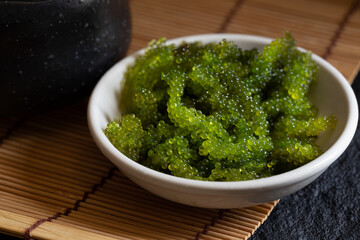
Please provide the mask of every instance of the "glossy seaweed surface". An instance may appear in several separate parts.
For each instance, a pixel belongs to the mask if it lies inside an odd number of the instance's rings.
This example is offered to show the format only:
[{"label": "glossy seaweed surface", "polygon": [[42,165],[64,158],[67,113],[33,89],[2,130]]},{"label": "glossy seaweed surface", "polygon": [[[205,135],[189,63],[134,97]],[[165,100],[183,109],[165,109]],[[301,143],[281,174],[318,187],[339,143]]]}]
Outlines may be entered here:
[{"label": "glossy seaweed surface", "polygon": [[316,117],[316,108],[309,100],[308,93],[312,83],[316,80],[318,66],[311,59],[311,52],[301,52],[295,48],[295,41],[288,32],[283,38],[279,38],[267,45],[261,53],[256,49],[243,51],[232,42],[224,40],[218,43],[203,44],[199,43],[183,43],[179,46],[167,45],[163,39],[151,42],[144,55],[138,57],[134,65],[129,68],[125,75],[126,81],[122,94],[121,107],[124,114],[119,122],[108,123],[105,133],[114,146],[131,159],[155,170],[181,177],[200,180],[221,181],[234,181],[247,180],[265,177],[292,169],[307,163],[321,154],[321,149],[315,142],[317,135],[335,124],[335,116]]}]

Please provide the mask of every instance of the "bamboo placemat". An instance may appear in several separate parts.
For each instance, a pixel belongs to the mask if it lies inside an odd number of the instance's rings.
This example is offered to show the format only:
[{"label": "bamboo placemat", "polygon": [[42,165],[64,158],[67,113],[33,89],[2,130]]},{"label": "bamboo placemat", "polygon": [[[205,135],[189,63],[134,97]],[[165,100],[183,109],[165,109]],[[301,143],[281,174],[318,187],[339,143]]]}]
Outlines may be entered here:
[{"label": "bamboo placemat", "polygon": [[[214,239],[248,239],[271,212],[277,201],[247,208],[222,210],[194,208],[167,201],[151,194],[132,183],[101,154],[90,137],[86,121],[86,100],[72,106],[45,114],[23,118],[0,118],[0,231],[12,235],[40,239]],[[308,49],[325,58],[337,67],[351,83],[359,68],[360,54],[360,14],[359,1],[341,0],[322,1],[252,0],[184,0],[180,1],[158,0],[130,0],[133,23],[133,36],[129,53],[144,47],[152,39],[162,37],[170,38],[203,33],[226,32],[262,35],[274,38],[280,36],[287,30],[292,32],[299,45]]]}]

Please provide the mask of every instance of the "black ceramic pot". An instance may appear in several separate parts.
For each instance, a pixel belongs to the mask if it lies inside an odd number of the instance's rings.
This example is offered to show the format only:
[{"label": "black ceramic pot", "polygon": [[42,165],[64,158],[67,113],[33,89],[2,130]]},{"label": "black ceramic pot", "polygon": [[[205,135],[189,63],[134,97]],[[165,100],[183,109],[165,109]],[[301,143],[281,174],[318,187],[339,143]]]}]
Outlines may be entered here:
[{"label": "black ceramic pot", "polygon": [[0,115],[24,115],[46,111],[69,104],[90,94],[91,90],[104,72],[125,55],[130,42],[131,27],[129,7],[127,0],[21,0],[13,0],[11,1],[0,1]]}]

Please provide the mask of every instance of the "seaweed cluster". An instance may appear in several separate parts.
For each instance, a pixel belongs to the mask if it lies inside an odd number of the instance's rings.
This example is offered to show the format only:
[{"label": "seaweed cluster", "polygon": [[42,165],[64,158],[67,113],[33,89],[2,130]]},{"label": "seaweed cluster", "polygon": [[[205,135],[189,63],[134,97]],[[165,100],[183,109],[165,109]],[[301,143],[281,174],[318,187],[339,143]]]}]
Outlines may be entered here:
[{"label": "seaweed cluster", "polygon": [[287,32],[284,37],[276,39],[264,48],[261,52],[257,49],[243,50],[230,41],[224,40],[217,43],[203,44],[199,42],[191,43],[184,42],[178,46],[166,44],[165,40],[152,41],[144,54],[137,57],[135,64],[128,69],[125,75],[126,81],[122,92],[121,105],[123,116],[119,122],[110,122],[105,130],[105,134],[115,147],[128,157],[146,166],[159,171],[181,177],[200,180],[221,181],[240,181],[266,177],[292,169],[307,163],[321,154],[321,149],[315,142],[318,134],[335,125],[336,121],[334,116],[317,117],[317,110],[308,98],[310,86],[316,80],[318,67],[311,57],[311,53],[298,51],[292,36]]}]

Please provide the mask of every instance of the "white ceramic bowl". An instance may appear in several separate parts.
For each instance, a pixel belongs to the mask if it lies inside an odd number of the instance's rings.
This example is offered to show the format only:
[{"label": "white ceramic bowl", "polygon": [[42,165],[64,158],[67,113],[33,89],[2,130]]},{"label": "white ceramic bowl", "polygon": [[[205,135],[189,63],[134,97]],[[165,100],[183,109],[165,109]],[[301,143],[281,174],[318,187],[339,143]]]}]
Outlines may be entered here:
[{"label": "white ceramic bowl", "polygon": [[[113,146],[104,134],[107,123],[115,119],[120,119],[119,102],[124,73],[129,65],[133,64],[137,54],[143,54],[142,50],[125,58],[110,69],[100,80],[92,93],[88,107],[88,121],[91,134],[101,151],[126,175],[137,184],[151,192],[164,198],[177,202],[198,207],[215,208],[237,208],[275,200],[290,194],[302,188],[312,182],[328,168],[346,149],[353,137],[357,126],[358,114],[357,100],[349,84],[339,71],[319,56],[313,54],[313,60],[317,62],[320,67],[318,83],[312,92],[312,97],[315,104],[319,109],[319,115],[328,114],[335,114],[338,120],[336,129],[320,136],[318,141],[324,152],[321,156],[309,163],[294,170],[270,177],[255,180],[234,182],[213,182],[185,179],[158,172],[138,164],[121,153]],[[236,34],[208,34],[204,35],[191,36],[175,39],[167,42],[178,44],[183,41],[191,42],[200,41],[204,43],[220,41],[224,39],[232,41],[243,49],[257,48],[261,49],[273,39],[255,36]]]}]

